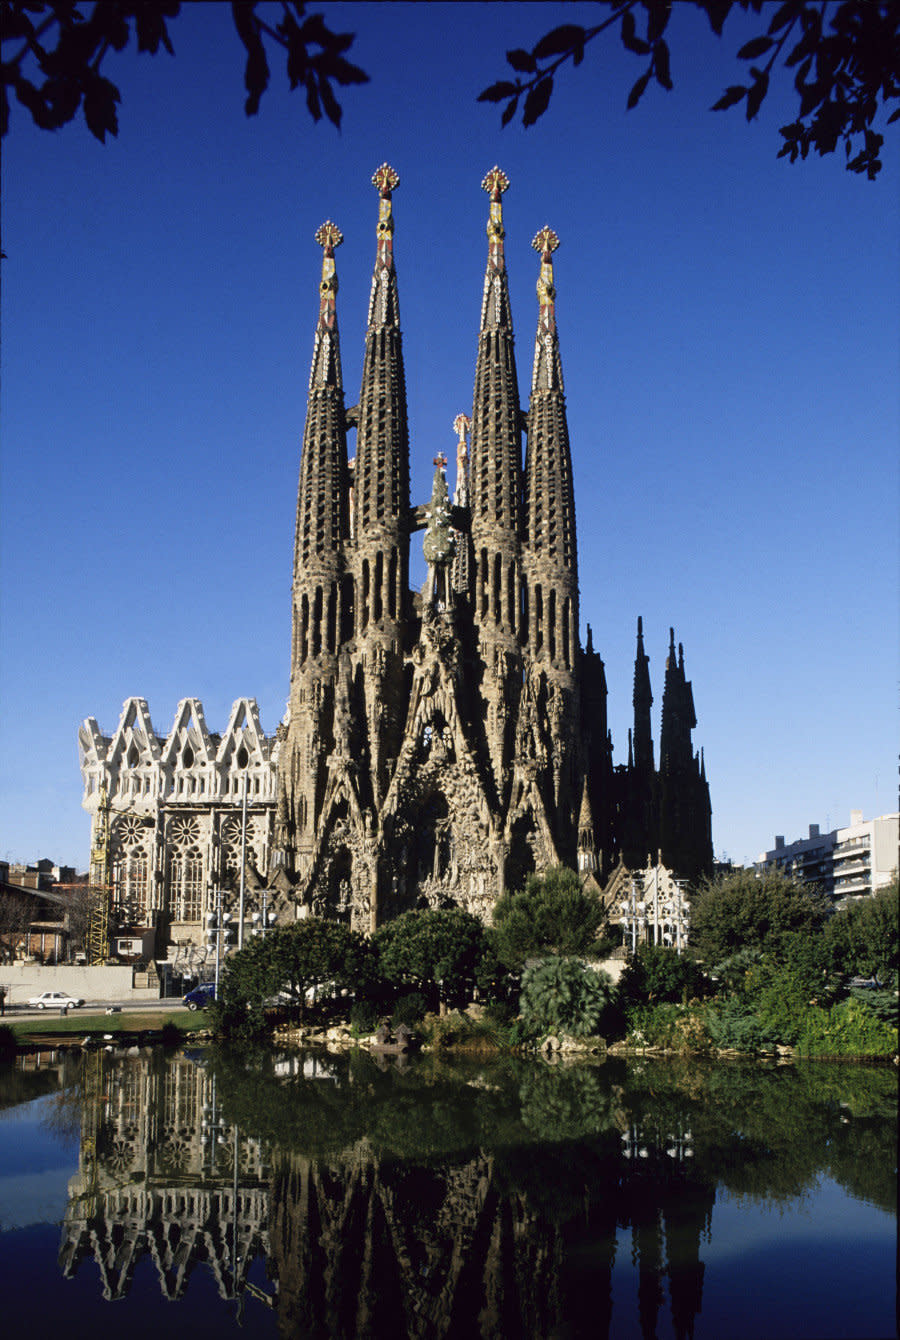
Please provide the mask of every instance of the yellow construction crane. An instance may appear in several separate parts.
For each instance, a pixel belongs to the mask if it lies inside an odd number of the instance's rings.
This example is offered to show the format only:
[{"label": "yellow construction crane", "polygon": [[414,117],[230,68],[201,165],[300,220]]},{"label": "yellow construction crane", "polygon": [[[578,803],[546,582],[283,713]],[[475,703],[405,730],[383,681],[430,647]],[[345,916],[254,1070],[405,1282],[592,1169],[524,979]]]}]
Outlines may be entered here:
[{"label": "yellow construction crane", "polygon": [[94,900],[90,915],[87,938],[87,957],[90,965],[103,964],[109,953],[110,883],[109,879],[110,849],[109,797],[105,782],[100,788],[90,867],[91,890]]}]

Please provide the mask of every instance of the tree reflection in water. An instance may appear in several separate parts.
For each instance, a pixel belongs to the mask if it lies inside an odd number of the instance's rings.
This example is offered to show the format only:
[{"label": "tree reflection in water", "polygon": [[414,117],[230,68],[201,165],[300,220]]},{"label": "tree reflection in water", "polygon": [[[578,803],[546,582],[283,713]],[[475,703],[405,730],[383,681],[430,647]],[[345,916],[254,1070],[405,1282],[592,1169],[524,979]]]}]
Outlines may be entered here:
[{"label": "tree reflection in water", "polygon": [[138,1261],[150,1257],[166,1298],[184,1298],[195,1269],[210,1266],[222,1298],[242,1302],[248,1294],[275,1311],[284,1336],[613,1336],[613,1268],[628,1228],[637,1279],[636,1307],[643,1336],[654,1336],[663,1316],[676,1337],[690,1336],[701,1307],[704,1279],[703,1242],[708,1239],[717,1190],[782,1204],[794,1201],[824,1172],[857,1197],[895,1211],[896,1075],[888,1068],[690,1064],[647,1060],[558,1067],[517,1060],[453,1064],[423,1056],[404,1069],[360,1054],[342,1057],[211,1052],[194,1057],[156,1054],[117,1061],[98,1053],[85,1056],[78,1079],[81,1127],[79,1171],[72,1179],[58,1262],[67,1277],[90,1257],[100,1269],[104,1297],[126,1296]]}]

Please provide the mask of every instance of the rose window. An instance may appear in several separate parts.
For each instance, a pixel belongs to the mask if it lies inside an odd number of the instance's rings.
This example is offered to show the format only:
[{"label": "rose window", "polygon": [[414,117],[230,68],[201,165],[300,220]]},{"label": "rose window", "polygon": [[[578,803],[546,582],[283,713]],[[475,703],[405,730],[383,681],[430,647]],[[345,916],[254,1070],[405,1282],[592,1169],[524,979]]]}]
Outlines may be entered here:
[{"label": "rose window", "polygon": [[222,829],[222,839],[228,846],[239,847],[241,840],[241,821],[237,819],[231,818],[224,822]]},{"label": "rose window", "polygon": [[186,846],[197,842],[200,835],[200,827],[197,818],[189,816],[178,816],[172,819],[170,827],[170,839],[173,845],[180,847]]},{"label": "rose window", "polygon": [[133,847],[139,844],[143,836],[144,825],[142,819],[135,815],[125,815],[118,822],[116,826],[117,837],[123,847]]}]

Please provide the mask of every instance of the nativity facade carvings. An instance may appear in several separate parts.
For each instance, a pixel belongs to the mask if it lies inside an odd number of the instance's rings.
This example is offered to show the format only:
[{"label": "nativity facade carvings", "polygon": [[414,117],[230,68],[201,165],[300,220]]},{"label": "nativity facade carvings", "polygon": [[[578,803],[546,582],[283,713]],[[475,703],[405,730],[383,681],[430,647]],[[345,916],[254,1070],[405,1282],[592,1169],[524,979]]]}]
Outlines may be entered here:
[{"label": "nativity facade carvings", "polygon": [[[267,904],[282,921],[309,915],[340,918],[366,933],[406,909],[458,905],[488,921],[497,898],[533,872],[564,863],[603,884],[617,865],[634,869],[659,859],[684,879],[711,867],[710,803],[703,761],[693,750],[694,704],[681,650],[669,634],[658,767],[654,759],[649,666],[639,619],[628,763],[614,768],[607,724],[605,672],[588,627],[585,647],[580,642],[575,498],[556,310],[554,230],[543,226],[532,243],[539,256],[537,324],[528,408],[520,406],[506,265],[502,204],[509,180],[495,167],[481,183],[489,196],[488,241],[472,411],[454,419],[455,479],[451,496],[445,455],[435,457],[431,498],[411,506],[410,453],[393,216],[398,176],[386,163],[372,177],[379,197],[375,255],[359,403],[345,406],[337,316],[339,228],[327,221],[315,234],[323,255],[298,492],[293,572],[290,688],[287,711],[274,736],[264,735],[253,699],[237,700],[223,736],[209,733],[199,700],[183,699],[168,735],[156,735],[144,699],[128,699],[114,735],[104,737],[93,717],[79,731],[85,807],[92,815],[92,875],[135,920],[160,925],[169,944],[191,945],[220,889],[240,897],[247,918]],[[428,578],[420,592],[409,589],[410,544],[420,530]]]}]

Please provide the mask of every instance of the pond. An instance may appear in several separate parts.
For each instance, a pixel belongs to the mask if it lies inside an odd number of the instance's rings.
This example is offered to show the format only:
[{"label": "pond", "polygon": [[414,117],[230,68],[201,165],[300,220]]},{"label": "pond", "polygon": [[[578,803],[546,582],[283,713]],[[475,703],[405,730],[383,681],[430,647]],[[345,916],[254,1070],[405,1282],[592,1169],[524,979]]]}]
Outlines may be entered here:
[{"label": "pond", "polygon": [[5,1335],[155,1337],[173,1330],[190,1337],[588,1337],[593,1340],[893,1336],[895,1326],[897,1075],[893,1067],[687,1063],[643,1058],[555,1066],[518,1059],[376,1059],[364,1054],[197,1051],[170,1054],[159,1050],[116,1059],[101,1051],[24,1057],[0,1072],[0,1275]]}]

